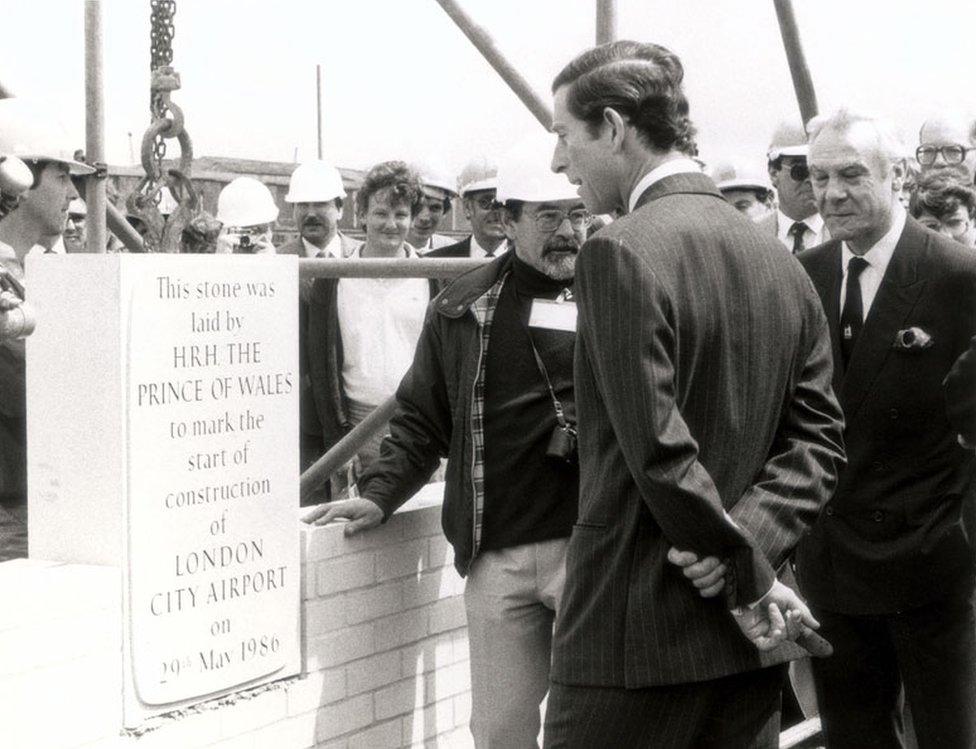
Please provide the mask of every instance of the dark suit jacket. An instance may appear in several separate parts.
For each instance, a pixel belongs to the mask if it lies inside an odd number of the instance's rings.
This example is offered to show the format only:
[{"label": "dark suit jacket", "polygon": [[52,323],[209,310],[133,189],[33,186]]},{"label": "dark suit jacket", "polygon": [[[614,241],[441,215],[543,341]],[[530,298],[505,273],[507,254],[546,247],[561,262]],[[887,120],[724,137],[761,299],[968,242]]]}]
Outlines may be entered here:
[{"label": "dark suit jacket", "polygon": [[[818,607],[846,614],[882,614],[919,606],[971,584],[972,554],[962,500],[973,474],[973,454],[960,448],[947,418],[941,383],[957,357],[965,350],[976,329],[976,253],[927,230],[909,217],[854,349],[846,373],[835,367],[834,387],[846,415],[845,441],[848,461],[834,496],[798,549],[797,568],[801,591]],[[839,301],[841,277],[841,244],[836,239],[802,254],[800,259],[817,288],[829,321],[836,363],[841,363],[838,335]],[[897,332],[916,326],[931,335],[932,345],[922,351],[894,347]]]},{"label": "dark suit jacket", "polygon": [[797,261],[726,202],[709,179],[697,173],[668,176],[649,188],[633,213],[613,222],[584,244],[577,261],[575,287],[579,310],[575,376],[578,409],[581,480],[579,518],[569,543],[566,586],[556,626],[552,679],[558,683],[636,687],[694,682],[749,670],[797,656],[792,645],[762,656],[741,634],[722,599],[703,599],[665,555],[671,545],[730,560],[733,603],[755,602],[770,589],[774,575],[833,488],[842,455],[840,409],[831,392],[830,338],[816,292]]},{"label": "dark suit jacket", "polygon": [[458,242],[453,244],[431,250],[424,255],[424,257],[439,258],[448,258],[459,257],[466,258],[470,256],[471,242],[471,235]]},{"label": "dark suit jacket", "polygon": [[967,443],[970,447],[976,447],[976,336],[970,342],[969,347],[956,362],[945,379],[944,385],[948,418],[953,428]]},{"label": "dark suit jacket", "polygon": [[[312,286],[310,281],[303,280],[300,283],[299,308],[300,430],[305,435],[322,436],[322,449],[327,451],[345,432],[345,414],[341,407],[337,410],[331,406],[319,407],[313,395],[311,369],[309,365],[309,298]],[[305,255],[300,235],[276,249],[277,254]],[[343,258],[353,254],[361,242],[340,233]],[[325,393],[329,391],[321,381],[319,402],[331,400]],[[306,468],[308,462],[313,456],[304,456],[302,470]],[[319,347],[316,352],[325,357],[324,351]]]}]

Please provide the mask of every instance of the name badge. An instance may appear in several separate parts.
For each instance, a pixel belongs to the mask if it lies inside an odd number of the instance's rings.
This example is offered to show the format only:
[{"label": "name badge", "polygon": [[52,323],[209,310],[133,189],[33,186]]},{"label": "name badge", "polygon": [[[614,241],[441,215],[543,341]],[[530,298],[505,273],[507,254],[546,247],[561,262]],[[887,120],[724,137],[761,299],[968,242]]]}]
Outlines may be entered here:
[{"label": "name badge", "polygon": [[529,320],[529,327],[549,329],[576,333],[577,328],[577,307],[575,302],[567,301],[558,302],[540,299],[534,299],[532,305]]}]

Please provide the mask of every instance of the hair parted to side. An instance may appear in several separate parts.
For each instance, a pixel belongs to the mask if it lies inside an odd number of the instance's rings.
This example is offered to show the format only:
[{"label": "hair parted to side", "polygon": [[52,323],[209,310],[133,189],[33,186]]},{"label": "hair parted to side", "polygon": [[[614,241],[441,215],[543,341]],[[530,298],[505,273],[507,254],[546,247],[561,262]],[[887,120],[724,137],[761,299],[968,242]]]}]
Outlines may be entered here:
[{"label": "hair parted to side", "polygon": [[682,87],[683,67],[678,57],[664,46],[630,41],[618,41],[592,48],[572,60],[555,78],[552,85],[552,93],[564,86],[569,86],[567,105],[573,116],[588,123],[590,132],[595,136],[600,130],[605,108],[612,108],[635,127],[646,144],[661,151],[678,150],[691,156],[698,155],[694,138],[696,131],[689,117],[689,106]]},{"label": "hair parted to side", "polygon": [[357,212],[360,217],[366,216],[371,196],[381,190],[391,187],[391,202],[395,205],[405,205],[410,208],[411,216],[416,216],[422,207],[424,196],[421,180],[416,172],[403,161],[394,160],[380,163],[374,166],[367,172],[357,196]]},{"label": "hair parted to side", "polygon": [[846,108],[841,108],[830,114],[813,117],[806,125],[811,147],[822,132],[830,130],[842,134],[847,132],[856,125],[864,124],[873,129],[876,139],[876,152],[880,161],[881,173],[886,175],[896,163],[901,160],[905,149],[896,131],[889,121],[877,116],[855,112]]}]

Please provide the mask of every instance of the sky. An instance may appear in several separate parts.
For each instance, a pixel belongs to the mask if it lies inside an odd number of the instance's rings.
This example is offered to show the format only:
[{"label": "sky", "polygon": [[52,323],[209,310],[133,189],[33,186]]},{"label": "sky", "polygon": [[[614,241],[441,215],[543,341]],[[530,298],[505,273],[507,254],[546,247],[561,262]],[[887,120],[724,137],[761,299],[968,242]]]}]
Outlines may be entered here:
[{"label": "sky", "polygon": [[[173,62],[183,86],[171,96],[184,112],[195,155],[297,161],[316,157],[315,65],[323,67],[324,158],[342,167],[365,168],[384,159],[401,158],[453,175],[474,158],[497,159],[525,130],[540,126],[434,0],[177,0]],[[913,151],[921,120],[946,106],[964,111],[975,105],[973,84],[964,78],[976,22],[976,2],[954,1],[793,0],[798,24],[822,112],[844,105],[891,117]],[[799,117],[772,0],[618,0],[618,37],[663,44],[681,56],[702,158],[710,162],[734,158],[761,167],[770,134],[780,120]],[[84,143],[84,0],[8,0],[3,5],[3,43],[0,47],[0,84],[17,94],[55,100],[71,135]],[[551,79],[575,54],[592,45],[595,32],[595,0],[460,0],[462,5],[547,103]],[[113,165],[134,164],[148,120],[150,0],[102,0],[106,160]]]}]

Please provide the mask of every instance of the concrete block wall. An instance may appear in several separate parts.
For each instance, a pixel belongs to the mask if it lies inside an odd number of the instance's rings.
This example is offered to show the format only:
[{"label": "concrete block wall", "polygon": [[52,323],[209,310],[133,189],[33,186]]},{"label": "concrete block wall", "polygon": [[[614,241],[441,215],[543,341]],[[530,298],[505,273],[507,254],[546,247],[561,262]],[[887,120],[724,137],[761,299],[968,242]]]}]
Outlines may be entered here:
[{"label": "concrete block wall", "polygon": [[385,525],[361,537],[345,538],[340,525],[302,530],[302,571],[303,675],[231,695],[151,720],[135,731],[122,731],[121,691],[122,616],[119,574],[115,568],[20,560],[0,564],[0,712],[0,747],[79,749],[203,749],[345,749],[397,747],[469,747],[470,692],[467,637],[461,580],[453,568],[451,551],[440,531],[441,485],[429,485]]}]

